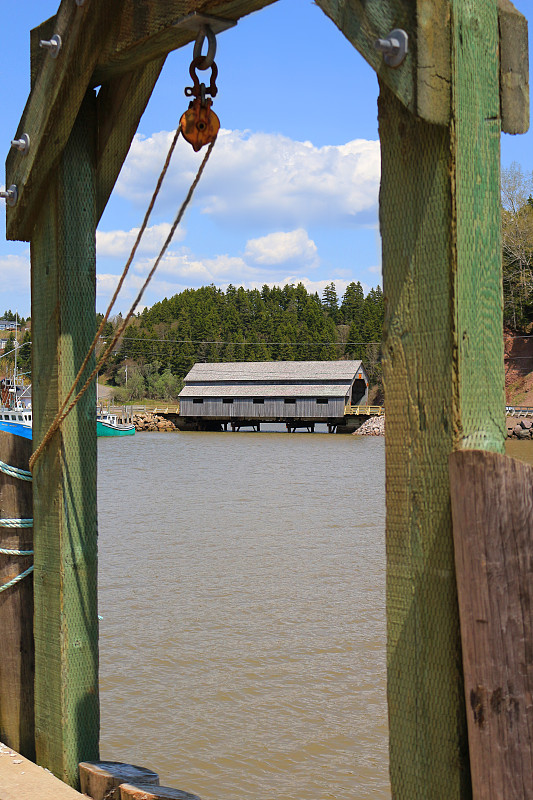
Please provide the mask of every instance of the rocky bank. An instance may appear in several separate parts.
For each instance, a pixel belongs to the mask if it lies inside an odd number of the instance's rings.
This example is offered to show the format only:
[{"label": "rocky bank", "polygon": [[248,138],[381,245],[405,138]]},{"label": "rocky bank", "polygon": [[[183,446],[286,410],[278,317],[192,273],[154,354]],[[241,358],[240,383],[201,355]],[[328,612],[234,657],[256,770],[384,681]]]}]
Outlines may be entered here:
[{"label": "rocky bank", "polygon": [[158,432],[174,432],[178,431],[177,426],[168,418],[148,412],[146,413],[142,413],[134,414],[133,421],[137,432],[143,431]]},{"label": "rocky bank", "polygon": [[380,436],[385,434],[385,415],[371,417],[367,420],[355,431],[353,435],[367,435]]},{"label": "rocky bank", "polygon": [[525,418],[520,419],[515,417],[507,417],[506,425],[507,429],[507,438],[525,439],[528,440],[533,438],[533,419]]}]

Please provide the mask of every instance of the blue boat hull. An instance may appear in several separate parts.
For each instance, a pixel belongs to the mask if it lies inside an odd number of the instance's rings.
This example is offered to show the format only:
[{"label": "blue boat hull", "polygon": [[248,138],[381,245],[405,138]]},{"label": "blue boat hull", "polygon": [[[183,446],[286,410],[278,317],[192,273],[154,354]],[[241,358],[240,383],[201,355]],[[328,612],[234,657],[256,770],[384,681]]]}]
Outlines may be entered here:
[{"label": "blue boat hull", "polygon": [[[129,426],[118,426],[116,427],[97,421],[97,436],[99,437],[135,435],[135,428],[133,425]],[[0,431],[18,435],[30,440],[32,439],[32,428],[15,422],[0,420]]]},{"label": "blue boat hull", "polygon": [[0,431],[2,431],[13,434],[18,435],[30,440],[32,439],[32,431],[31,427],[25,426],[20,424],[16,422],[12,422],[4,420],[0,420]]}]

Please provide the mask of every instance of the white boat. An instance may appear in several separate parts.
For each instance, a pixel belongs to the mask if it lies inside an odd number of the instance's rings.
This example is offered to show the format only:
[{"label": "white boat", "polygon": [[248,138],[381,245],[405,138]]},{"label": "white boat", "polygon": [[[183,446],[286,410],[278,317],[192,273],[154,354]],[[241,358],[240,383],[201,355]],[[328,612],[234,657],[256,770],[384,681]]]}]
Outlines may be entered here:
[{"label": "white boat", "polygon": [[25,390],[23,386],[17,385],[15,381],[11,379],[4,379],[0,381],[0,389],[2,401],[0,407],[0,430],[11,433],[17,434],[29,439],[32,439],[32,416],[31,403],[26,406],[21,398]]},{"label": "white boat", "polygon": [[97,437],[121,436],[134,435],[135,433],[135,425],[132,423],[119,423],[116,415],[102,411],[97,413]]},{"label": "white boat", "polygon": [[7,377],[0,380],[0,430],[22,436],[30,440],[32,436],[31,383],[28,387],[19,382],[20,377],[17,371],[17,354],[19,347],[17,336],[17,317],[15,323],[15,345],[14,350],[4,354],[5,357],[14,351],[14,368],[12,378]]}]

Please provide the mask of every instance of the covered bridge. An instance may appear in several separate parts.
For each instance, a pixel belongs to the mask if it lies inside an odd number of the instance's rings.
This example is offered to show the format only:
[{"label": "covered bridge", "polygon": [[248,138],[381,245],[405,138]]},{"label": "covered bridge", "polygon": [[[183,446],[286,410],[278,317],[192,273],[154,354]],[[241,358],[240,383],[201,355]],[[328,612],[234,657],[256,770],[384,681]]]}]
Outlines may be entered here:
[{"label": "covered bridge", "polygon": [[196,363],[185,378],[185,386],[180,395],[180,417],[188,419],[191,423],[230,422],[236,427],[267,422],[285,422],[293,428],[317,422],[325,422],[335,426],[344,423],[346,406],[367,402],[368,378],[361,361],[301,361]]}]

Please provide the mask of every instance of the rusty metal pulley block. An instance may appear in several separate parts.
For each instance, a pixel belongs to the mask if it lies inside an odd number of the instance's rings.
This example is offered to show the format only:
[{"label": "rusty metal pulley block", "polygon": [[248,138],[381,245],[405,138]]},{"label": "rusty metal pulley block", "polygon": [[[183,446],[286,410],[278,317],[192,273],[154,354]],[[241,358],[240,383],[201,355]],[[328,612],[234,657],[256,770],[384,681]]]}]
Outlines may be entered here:
[{"label": "rusty metal pulley block", "polygon": [[[188,110],[181,116],[180,125],[182,135],[192,146],[196,153],[204,146],[214,141],[220,128],[220,122],[217,116],[212,110],[212,99],[217,93],[216,79],[218,75],[218,69],[214,59],[216,48],[216,40],[210,28],[200,32],[195,44],[193,59],[190,66],[190,73],[194,86],[185,88],[185,95],[194,98],[190,103]],[[211,74],[209,86],[199,80],[197,70],[206,70],[211,68]],[[208,37],[209,47],[208,54],[204,57],[201,53],[201,46],[206,35]]]}]

